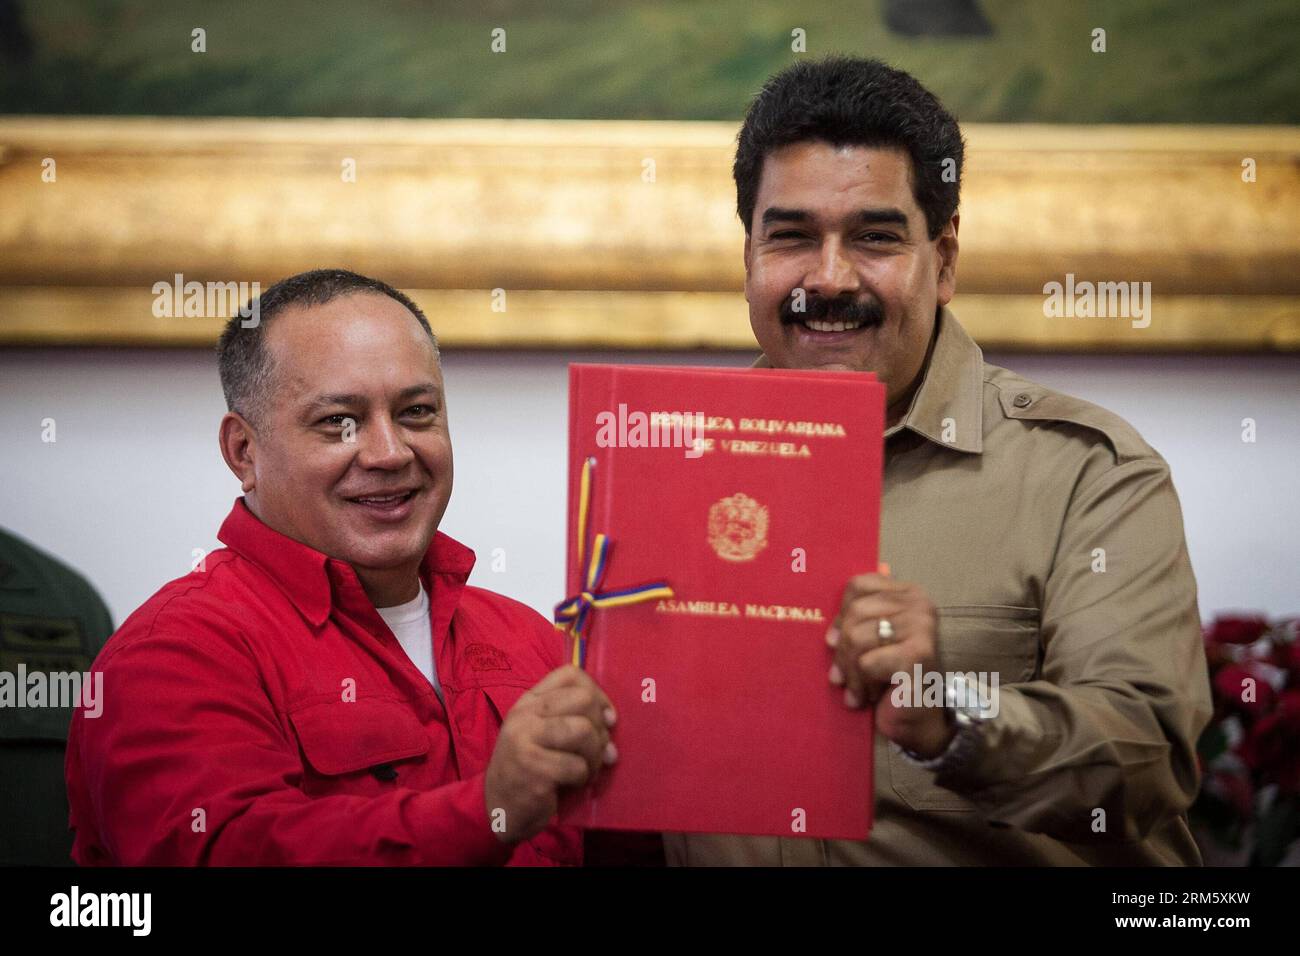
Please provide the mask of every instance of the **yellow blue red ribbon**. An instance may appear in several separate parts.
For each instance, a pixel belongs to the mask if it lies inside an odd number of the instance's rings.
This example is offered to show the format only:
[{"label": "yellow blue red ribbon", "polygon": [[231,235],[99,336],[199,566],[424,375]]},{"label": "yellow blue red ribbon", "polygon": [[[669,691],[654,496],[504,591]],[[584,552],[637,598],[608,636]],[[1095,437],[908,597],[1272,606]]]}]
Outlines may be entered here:
[{"label": "yellow blue red ribbon", "polygon": [[[591,548],[582,589],[579,594],[568,598],[556,606],[554,614],[555,627],[572,639],[572,664],[585,668],[586,650],[586,626],[594,609],[625,606],[653,599],[674,597],[674,591],[663,581],[603,592],[599,590],[608,566],[613,543],[604,533],[597,533]],[[579,569],[583,569],[593,469],[597,461],[589,456],[584,462],[580,482],[578,517],[577,562]]]}]

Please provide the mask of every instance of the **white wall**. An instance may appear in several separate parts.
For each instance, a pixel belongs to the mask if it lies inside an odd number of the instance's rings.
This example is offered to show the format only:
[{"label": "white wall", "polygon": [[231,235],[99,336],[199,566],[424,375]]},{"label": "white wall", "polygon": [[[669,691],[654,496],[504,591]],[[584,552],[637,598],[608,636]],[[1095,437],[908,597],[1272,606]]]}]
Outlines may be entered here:
[{"label": "white wall", "polygon": [[[216,425],[224,408],[211,351],[39,350],[0,350],[0,524],[71,563],[101,590],[117,623],[164,582],[188,572],[193,548],[212,549],[217,528],[240,490],[216,450]],[[1255,608],[1274,615],[1300,612],[1300,357],[988,356],[1046,385],[1101,403],[1129,420],[1169,460],[1181,498],[1204,617],[1229,607]],[[442,527],[479,553],[473,582],[517,597],[546,614],[561,595],[568,361],[747,365],[752,355],[700,353],[677,357],[644,354],[450,353],[444,355],[457,473],[453,498]],[[1257,442],[1241,442],[1241,420],[1257,421]],[[40,441],[44,418],[56,419],[57,442]],[[506,571],[490,571],[492,549],[505,549]]]}]

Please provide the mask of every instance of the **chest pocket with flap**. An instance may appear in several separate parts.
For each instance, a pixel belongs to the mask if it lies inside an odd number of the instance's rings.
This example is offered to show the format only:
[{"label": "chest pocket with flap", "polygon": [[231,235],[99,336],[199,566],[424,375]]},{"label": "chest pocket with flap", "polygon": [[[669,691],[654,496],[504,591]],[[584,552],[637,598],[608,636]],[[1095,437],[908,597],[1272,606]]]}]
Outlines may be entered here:
[{"label": "chest pocket with flap", "polygon": [[407,707],[399,702],[381,699],[360,699],[352,702],[332,701],[308,704],[291,711],[289,715],[303,752],[312,769],[321,775],[336,776],[365,770],[378,765],[411,758],[427,753],[430,745],[425,729]]},{"label": "chest pocket with flap", "polygon": [[[1040,664],[1039,611],[1034,608],[994,605],[964,605],[939,607],[939,667],[946,672],[980,672],[997,675],[999,690],[1003,685],[1031,680],[1036,676]],[[895,792],[907,806],[915,810],[948,811],[973,809],[973,805],[961,795],[933,784],[934,773],[916,766],[890,745],[886,745],[890,781]]]},{"label": "chest pocket with flap", "polygon": [[481,686],[481,690],[487,697],[497,718],[498,724],[503,722],[508,713],[525,693],[529,690],[528,686],[501,683]]}]

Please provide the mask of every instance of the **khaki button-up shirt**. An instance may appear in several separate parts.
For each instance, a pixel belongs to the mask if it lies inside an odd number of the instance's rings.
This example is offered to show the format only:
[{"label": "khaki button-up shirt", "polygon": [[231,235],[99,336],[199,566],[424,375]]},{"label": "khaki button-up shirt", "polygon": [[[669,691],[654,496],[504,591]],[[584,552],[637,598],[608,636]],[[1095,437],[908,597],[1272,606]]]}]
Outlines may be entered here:
[{"label": "khaki button-up shirt", "polygon": [[932,772],[917,766],[878,733],[875,743],[875,824],[868,842],[666,834],[670,864],[815,865],[955,864],[1076,865],[1200,864],[1185,814],[1200,785],[1195,745],[1212,712],[1196,597],[1178,501],[1166,462],[1123,419],[1088,402],[1055,392],[983,361],[982,352],[946,309],[941,311],[923,379],[903,420],[886,431],[880,554],[896,578],[921,585],[939,610],[938,655],[942,671],[998,673],[998,708],[972,757],[958,767]]}]

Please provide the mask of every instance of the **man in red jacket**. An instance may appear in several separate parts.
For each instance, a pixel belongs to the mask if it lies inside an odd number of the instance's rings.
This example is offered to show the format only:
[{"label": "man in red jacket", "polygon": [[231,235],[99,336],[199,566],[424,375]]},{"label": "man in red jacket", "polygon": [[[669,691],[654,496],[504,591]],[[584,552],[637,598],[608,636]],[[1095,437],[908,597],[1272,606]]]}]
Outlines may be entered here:
[{"label": "man in red jacket", "polygon": [[562,664],[562,640],[547,620],[518,602],[466,584],[474,553],[437,530],[452,490],[452,453],[436,339],[420,309],[391,286],[350,272],[323,269],[279,282],[228,324],[220,343],[220,372],[229,410],[219,427],[222,454],[244,489],[218,534],[225,547],[208,555],[192,573],[165,586],[128,618],[94,663],[103,674],[102,714],[75,713],[65,759],[75,860],[82,865],[441,864],[576,864],[582,861],[581,832],[552,822],[561,790],[582,785],[617,756],[608,734],[616,715],[587,674]]}]

